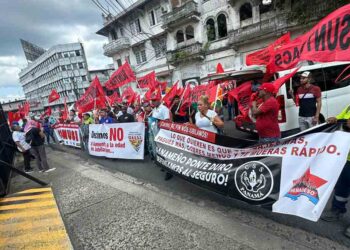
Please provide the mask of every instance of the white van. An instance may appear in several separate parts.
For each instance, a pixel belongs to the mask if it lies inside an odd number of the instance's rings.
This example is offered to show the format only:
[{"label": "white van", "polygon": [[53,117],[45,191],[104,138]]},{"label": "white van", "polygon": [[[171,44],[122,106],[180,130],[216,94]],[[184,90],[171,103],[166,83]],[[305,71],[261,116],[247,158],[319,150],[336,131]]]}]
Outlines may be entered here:
[{"label": "white van", "polygon": [[[350,75],[350,62],[333,62],[329,63],[322,63],[301,67],[296,75],[280,88],[276,97],[280,105],[279,120],[281,133],[283,137],[295,133],[299,131],[298,116],[299,109],[288,92],[291,87],[296,92],[300,82],[300,74],[305,71],[310,71],[312,75],[312,84],[319,86],[322,92],[322,105],[320,117],[320,123],[324,122],[329,117],[335,116],[341,112],[346,105],[350,104],[350,79],[341,80],[347,77],[346,76]],[[249,132],[256,132],[254,123],[243,123],[238,129]],[[281,77],[291,72],[293,69],[276,73],[277,77]],[[342,75],[336,83],[336,81],[340,74]]]}]

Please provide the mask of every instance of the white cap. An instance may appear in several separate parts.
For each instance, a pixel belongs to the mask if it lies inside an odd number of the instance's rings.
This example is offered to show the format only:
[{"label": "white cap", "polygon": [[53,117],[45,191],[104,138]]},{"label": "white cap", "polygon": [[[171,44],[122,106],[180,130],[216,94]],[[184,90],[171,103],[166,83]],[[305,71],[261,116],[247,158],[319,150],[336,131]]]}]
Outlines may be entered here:
[{"label": "white cap", "polygon": [[311,73],[308,71],[306,71],[302,73],[301,76],[302,77],[309,77]]}]

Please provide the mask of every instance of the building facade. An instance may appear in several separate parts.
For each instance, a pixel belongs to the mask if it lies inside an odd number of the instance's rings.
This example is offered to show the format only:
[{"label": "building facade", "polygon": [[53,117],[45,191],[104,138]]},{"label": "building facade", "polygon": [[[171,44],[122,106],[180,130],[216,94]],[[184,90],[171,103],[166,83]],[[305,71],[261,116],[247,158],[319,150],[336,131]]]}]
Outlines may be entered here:
[{"label": "building facade", "polygon": [[16,100],[1,103],[3,111],[6,113],[11,111],[12,112],[17,112],[19,110],[19,106],[23,106],[26,101],[25,99],[14,99]]},{"label": "building facade", "polygon": [[[65,98],[68,105],[69,104],[74,103],[84,92],[87,87],[89,86],[90,80],[87,63],[83,46],[81,43],[71,43],[69,44],[55,45],[31,63],[19,73],[19,77],[26,99],[30,104],[32,112],[42,112],[46,107],[51,106],[55,110],[63,106]],[[48,97],[53,89],[57,90],[61,97],[60,99],[52,103],[48,103]]]},{"label": "building facade", "polygon": [[104,17],[104,26],[96,33],[108,37],[108,43],[103,47],[105,56],[112,57],[116,68],[126,60],[130,63],[138,78],[154,70],[159,81],[167,81],[169,85],[179,80],[184,84],[188,81],[197,81],[211,73],[215,72],[216,66],[220,61],[225,70],[238,70],[245,66],[246,55],[263,48],[288,31],[293,38],[309,30],[311,25],[330,12],[329,7],[329,1],[321,1],[318,5],[311,8],[309,13],[311,17],[307,26],[302,24],[295,20],[290,19],[290,13],[295,10],[298,1],[290,0],[272,2],[268,5],[264,5],[261,0],[143,0],[139,0],[119,15],[115,16],[109,15]]}]

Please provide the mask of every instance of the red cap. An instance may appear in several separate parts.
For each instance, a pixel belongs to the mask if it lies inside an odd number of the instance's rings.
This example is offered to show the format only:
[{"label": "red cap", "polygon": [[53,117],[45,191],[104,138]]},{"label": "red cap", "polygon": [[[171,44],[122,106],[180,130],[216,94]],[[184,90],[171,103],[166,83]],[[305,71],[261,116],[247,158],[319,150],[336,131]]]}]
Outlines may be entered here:
[{"label": "red cap", "polygon": [[271,83],[263,83],[259,88],[259,90],[263,90],[267,92],[272,93],[272,94],[275,93],[275,88],[273,84]]}]

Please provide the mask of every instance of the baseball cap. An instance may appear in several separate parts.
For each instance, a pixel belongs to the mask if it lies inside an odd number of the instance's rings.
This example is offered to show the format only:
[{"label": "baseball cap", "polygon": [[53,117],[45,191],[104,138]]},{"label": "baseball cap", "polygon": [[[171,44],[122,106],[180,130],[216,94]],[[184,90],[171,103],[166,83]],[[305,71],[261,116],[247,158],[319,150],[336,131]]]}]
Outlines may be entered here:
[{"label": "baseball cap", "polygon": [[262,90],[263,90],[270,93],[274,93],[275,92],[275,88],[273,84],[269,83],[264,83],[257,89]]},{"label": "baseball cap", "polygon": [[19,123],[17,121],[13,121],[11,125],[14,126],[19,126]]},{"label": "baseball cap", "polygon": [[304,71],[301,75],[301,77],[309,77],[311,73],[308,71]]}]

